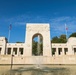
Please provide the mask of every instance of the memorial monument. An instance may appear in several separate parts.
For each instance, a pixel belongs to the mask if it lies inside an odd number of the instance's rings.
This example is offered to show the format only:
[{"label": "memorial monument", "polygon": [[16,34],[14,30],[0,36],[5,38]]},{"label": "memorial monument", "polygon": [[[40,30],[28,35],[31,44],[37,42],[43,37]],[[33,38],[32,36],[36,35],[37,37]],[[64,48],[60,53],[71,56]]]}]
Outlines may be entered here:
[{"label": "memorial monument", "polygon": [[[7,42],[5,37],[0,37],[0,64],[11,64],[11,60],[12,60],[12,64],[76,64],[76,38],[74,37],[69,38],[66,43],[51,43],[50,36],[50,24],[46,23],[27,23],[26,26],[25,42],[23,43],[11,43]],[[36,41],[35,37],[39,38],[38,39],[37,48],[36,51],[37,49],[37,53],[33,53],[33,46],[34,38]],[[41,45],[42,43],[42,47]]]}]

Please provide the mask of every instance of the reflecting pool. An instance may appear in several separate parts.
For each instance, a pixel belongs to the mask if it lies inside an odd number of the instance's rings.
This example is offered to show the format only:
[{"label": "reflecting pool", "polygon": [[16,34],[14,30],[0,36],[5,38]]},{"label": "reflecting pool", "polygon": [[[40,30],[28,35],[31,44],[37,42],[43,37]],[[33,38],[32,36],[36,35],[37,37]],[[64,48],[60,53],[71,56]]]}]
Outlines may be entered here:
[{"label": "reflecting pool", "polygon": [[32,66],[28,67],[28,65],[26,66],[13,66],[11,70],[10,66],[5,66],[7,65],[4,66],[0,65],[0,75],[76,75],[76,65],[70,66],[71,65],[66,66],[58,65],[51,65],[45,66],[38,68]]}]

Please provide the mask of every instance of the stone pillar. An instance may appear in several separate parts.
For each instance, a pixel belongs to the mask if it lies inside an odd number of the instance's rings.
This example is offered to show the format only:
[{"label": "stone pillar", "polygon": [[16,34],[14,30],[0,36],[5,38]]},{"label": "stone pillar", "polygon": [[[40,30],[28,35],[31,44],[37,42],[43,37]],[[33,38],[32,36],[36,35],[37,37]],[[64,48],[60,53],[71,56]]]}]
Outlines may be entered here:
[{"label": "stone pillar", "polygon": [[0,37],[0,45],[2,45],[1,48],[1,55],[5,55],[6,46],[6,42],[5,37]]},{"label": "stone pillar", "polygon": [[5,53],[7,56],[7,52],[8,48],[6,48],[6,53]]},{"label": "stone pillar", "polygon": [[48,30],[43,32],[43,56],[52,56],[52,52],[50,39],[50,31],[49,26],[48,28],[47,26]]},{"label": "stone pillar", "polygon": [[64,47],[62,47],[62,55],[64,55]]},{"label": "stone pillar", "polygon": [[73,50],[72,45],[69,44],[68,47],[68,51],[67,55],[73,55]]},{"label": "stone pillar", "polygon": [[13,48],[11,46],[11,56],[13,53]]},{"label": "stone pillar", "polygon": [[19,50],[19,46],[17,49],[17,56],[19,56],[20,55]]},{"label": "stone pillar", "polygon": [[58,48],[56,48],[56,52],[55,55],[58,56],[59,55],[58,52]]}]

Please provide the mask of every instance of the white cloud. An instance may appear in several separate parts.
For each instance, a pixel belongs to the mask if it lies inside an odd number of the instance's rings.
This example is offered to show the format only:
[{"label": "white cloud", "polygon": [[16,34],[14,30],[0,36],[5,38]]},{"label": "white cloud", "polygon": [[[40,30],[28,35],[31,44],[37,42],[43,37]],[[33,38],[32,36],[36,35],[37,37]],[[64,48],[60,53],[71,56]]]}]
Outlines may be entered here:
[{"label": "white cloud", "polygon": [[71,34],[71,33],[76,31],[76,17],[65,16],[61,17],[48,18],[47,16],[40,16],[36,15],[38,16],[34,15],[36,16],[25,14],[23,15],[14,17],[6,19],[4,20],[11,23],[16,26],[26,25],[24,24],[29,23],[50,23],[51,24],[50,28],[51,26],[51,31],[52,35],[56,34],[56,35],[60,34],[64,34],[65,32],[65,22],[67,25],[68,29],[68,33]]},{"label": "white cloud", "polygon": [[75,28],[76,22],[76,18],[75,17],[71,18],[73,17],[59,17],[57,18],[51,19],[51,25],[53,28],[57,28],[60,29],[64,27],[65,26],[65,22],[69,28]]}]

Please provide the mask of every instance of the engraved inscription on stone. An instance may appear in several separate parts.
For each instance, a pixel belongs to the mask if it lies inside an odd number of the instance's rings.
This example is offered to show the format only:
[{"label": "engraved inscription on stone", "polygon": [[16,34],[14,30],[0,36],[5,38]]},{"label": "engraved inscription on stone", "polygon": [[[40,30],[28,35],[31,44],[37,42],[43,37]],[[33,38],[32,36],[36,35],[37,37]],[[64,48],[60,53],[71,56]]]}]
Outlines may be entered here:
[{"label": "engraved inscription on stone", "polygon": [[49,31],[49,28],[47,27],[38,27],[40,26],[30,27],[31,26],[27,27],[27,31]]}]

